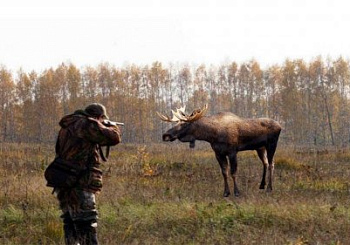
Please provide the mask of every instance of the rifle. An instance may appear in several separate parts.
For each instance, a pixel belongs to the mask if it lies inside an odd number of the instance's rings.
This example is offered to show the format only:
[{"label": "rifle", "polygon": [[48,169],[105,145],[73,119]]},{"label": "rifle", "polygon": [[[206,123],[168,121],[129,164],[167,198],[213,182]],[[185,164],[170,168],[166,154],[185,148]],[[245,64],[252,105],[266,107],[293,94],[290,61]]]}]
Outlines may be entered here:
[{"label": "rifle", "polygon": [[102,125],[109,126],[117,126],[115,125],[120,126],[124,126],[124,123],[120,122],[117,122],[108,120],[104,120],[102,123],[104,124]]}]

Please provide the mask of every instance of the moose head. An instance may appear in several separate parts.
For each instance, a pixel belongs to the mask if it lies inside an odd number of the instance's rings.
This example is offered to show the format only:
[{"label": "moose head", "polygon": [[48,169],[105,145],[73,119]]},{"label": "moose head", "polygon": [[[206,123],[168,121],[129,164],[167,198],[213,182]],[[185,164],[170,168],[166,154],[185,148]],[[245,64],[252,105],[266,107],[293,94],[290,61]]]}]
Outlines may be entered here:
[{"label": "moose head", "polygon": [[182,142],[190,142],[190,147],[193,148],[195,147],[195,142],[197,133],[196,130],[197,126],[194,122],[202,118],[205,114],[208,108],[207,103],[202,109],[198,109],[194,110],[191,114],[187,115],[185,112],[185,106],[180,108],[176,109],[176,111],[172,110],[172,118],[166,115],[160,114],[158,111],[157,113],[160,119],[166,122],[175,122],[176,125],[163,134],[163,141],[173,141],[177,139]]}]

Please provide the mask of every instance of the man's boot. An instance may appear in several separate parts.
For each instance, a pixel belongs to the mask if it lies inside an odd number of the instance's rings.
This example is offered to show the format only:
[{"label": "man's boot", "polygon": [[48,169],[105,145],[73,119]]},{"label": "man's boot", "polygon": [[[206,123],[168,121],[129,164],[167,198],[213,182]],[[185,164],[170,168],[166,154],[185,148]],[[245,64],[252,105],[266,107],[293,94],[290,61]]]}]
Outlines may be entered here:
[{"label": "man's boot", "polygon": [[76,227],[78,241],[80,245],[98,245],[97,234],[97,228],[96,230],[97,225],[96,221],[82,221],[78,222],[75,222],[75,229]]},{"label": "man's boot", "polygon": [[63,220],[63,224],[65,243],[67,245],[76,245],[77,243],[77,236],[74,224],[72,220],[69,216],[70,215],[62,215]]}]

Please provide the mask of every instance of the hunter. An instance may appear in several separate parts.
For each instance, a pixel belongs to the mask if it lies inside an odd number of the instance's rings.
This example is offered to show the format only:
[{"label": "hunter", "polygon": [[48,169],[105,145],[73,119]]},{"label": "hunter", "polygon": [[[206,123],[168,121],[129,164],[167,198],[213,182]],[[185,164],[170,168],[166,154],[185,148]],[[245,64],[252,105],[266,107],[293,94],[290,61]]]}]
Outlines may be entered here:
[{"label": "hunter", "polygon": [[81,170],[77,176],[75,183],[65,183],[69,186],[54,187],[54,192],[59,202],[62,215],[65,242],[67,245],[74,244],[87,245],[98,244],[97,233],[97,225],[98,213],[96,209],[95,194],[101,191],[102,185],[102,172],[100,168],[101,160],[106,160],[101,147],[106,145],[109,152],[109,147],[117,144],[121,142],[121,134],[118,125],[108,125],[104,122],[108,117],[104,105],[97,103],[89,104],[84,110],[77,110],[72,114],[64,116],[59,123],[61,127],[58,136],[56,144],[56,157],[58,164],[72,164]]}]

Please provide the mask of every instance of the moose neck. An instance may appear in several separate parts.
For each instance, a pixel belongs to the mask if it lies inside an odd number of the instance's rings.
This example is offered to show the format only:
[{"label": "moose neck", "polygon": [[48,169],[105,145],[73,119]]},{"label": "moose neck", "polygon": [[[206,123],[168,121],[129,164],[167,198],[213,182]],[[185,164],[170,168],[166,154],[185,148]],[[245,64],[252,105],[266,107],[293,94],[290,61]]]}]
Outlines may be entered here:
[{"label": "moose neck", "polygon": [[206,141],[210,143],[215,139],[216,132],[216,128],[212,121],[207,118],[208,117],[203,117],[197,121],[193,122],[193,134],[197,140],[202,140]]}]

